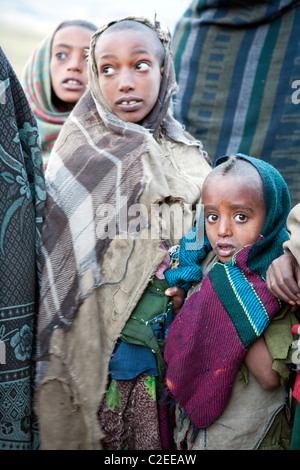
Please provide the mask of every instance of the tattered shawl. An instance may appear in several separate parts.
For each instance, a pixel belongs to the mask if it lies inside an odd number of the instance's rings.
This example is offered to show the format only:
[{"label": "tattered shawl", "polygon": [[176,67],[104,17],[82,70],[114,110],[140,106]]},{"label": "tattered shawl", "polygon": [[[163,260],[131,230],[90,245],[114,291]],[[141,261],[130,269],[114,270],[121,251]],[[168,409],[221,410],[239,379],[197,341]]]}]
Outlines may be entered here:
[{"label": "tattered shawl", "polygon": [[[180,124],[172,118],[170,111],[171,97],[177,88],[172,60],[167,36],[145,19],[125,18],[143,22],[157,31],[164,44],[166,53],[164,65],[164,72],[157,104],[141,125],[134,124],[121,120],[110,111],[102,96],[98,83],[94,55],[95,44],[98,37],[108,26],[101,29],[92,37],[89,58],[89,89],[75,107],[60,134],[50,158],[47,173],[47,206],[42,245],[42,258],[43,282],[39,321],[39,340],[40,366],[47,366],[49,342],[54,328],[61,328],[68,331],[79,308],[87,297],[99,287],[106,284],[101,268],[103,258],[113,237],[128,232],[128,222],[125,216],[129,208],[139,200],[146,183],[144,176],[142,158],[147,153],[152,153],[153,140],[152,135],[165,137],[173,141],[196,147],[199,154],[199,162],[204,160],[205,152],[201,151],[201,145],[185,132]],[[102,218],[106,208],[115,208],[115,220],[105,228]],[[110,284],[119,284],[127,273],[128,258],[125,269],[120,271]],[[83,287],[82,278],[87,271],[91,271],[93,277],[88,286]],[[144,227],[148,225],[147,217],[144,218]],[[202,181],[198,181],[201,188]]]}]

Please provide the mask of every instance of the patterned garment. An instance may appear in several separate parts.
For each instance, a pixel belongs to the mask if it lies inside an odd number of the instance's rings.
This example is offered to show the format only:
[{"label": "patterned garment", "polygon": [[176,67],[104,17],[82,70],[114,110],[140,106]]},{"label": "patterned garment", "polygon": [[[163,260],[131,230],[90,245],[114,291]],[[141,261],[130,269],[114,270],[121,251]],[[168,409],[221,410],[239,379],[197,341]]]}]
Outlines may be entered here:
[{"label": "patterned garment", "polygon": [[270,163],[278,169],[288,184],[293,205],[300,201],[300,138],[299,129],[300,27],[300,0],[266,0],[258,2],[250,2],[225,0],[194,0],[177,25],[173,40],[174,61],[179,90],[174,105],[175,117],[184,124],[190,133],[201,140],[213,161],[220,155],[241,152],[260,158]]},{"label": "patterned garment", "polygon": [[64,112],[59,111],[53,103],[50,67],[52,40],[57,30],[69,24],[80,24],[85,27],[88,27],[92,31],[96,31],[96,26],[87,22],[78,20],[74,21],[66,21],[58,25],[54,32],[47,36],[37,46],[25,65],[22,75],[22,82],[25,93],[33,111],[37,122],[41,141],[43,158],[46,168],[52,148],[64,123],[70,114],[70,111]]},{"label": "patterned garment", "polygon": [[[149,143],[149,135],[163,132],[170,140],[198,148],[200,158],[204,157],[201,143],[192,138],[170,114],[170,107],[172,96],[177,89],[172,58],[169,46],[169,35],[145,19],[134,19],[144,23],[156,31],[165,47],[164,70],[158,99],[154,107],[140,125],[121,120],[109,110],[101,92],[95,71],[97,68],[94,55],[95,44],[99,36],[108,26],[102,28],[93,36],[90,48],[88,64],[89,72],[89,89],[77,104],[63,128],[53,151],[47,173],[47,201],[45,227],[52,236],[46,236],[42,248],[43,284],[39,316],[40,373],[38,381],[48,367],[48,347],[53,328],[58,327],[68,330],[79,307],[88,295],[106,282],[101,273],[102,260],[112,238],[123,232],[127,233],[129,224],[127,220],[128,208],[137,202],[144,189],[142,158],[144,154],[154,152],[154,143]],[[107,223],[101,222],[101,207],[115,207],[117,224],[108,224],[108,229],[112,228],[112,233],[107,232]],[[81,285],[83,276],[90,269],[94,275],[88,287]],[[118,278],[108,282],[117,285],[127,273],[118,273]],[[148,225],[148,220],[141,220],[141,229]],[[64,283],[61,282],[62,270],[64,274]]]},{"label": "patterned garment", "polygon": [[38,285],[37,278],[40,274],[39,248],[45,201],[46,197],[41,151],[38,139],[37,125],[22,88],[4,53],[0,50],[0,208],[0,380],[0,450],[22,450],[35,448],[38,444],[38,435],[32,411],[32,401],[34,362],[33,342],[37,317]]},{"label": "patterned garment", "polygon": [[52,91],[50,71],[51,49],[53,34],[46,37],[36,48],[34,52],[27,62],[22,75],[22,82],[26,96],[34,113],[38,126],[42,149],[43,158],[45,165],[47,164],[51,151],[60,131],[70,112],[59,112],[52,103]]},{"label": "patterned garment", "polygon": [[[285,225],[290,209],[290,200],[287,187],[280,173],[274,167],[263,161],[239,154],[240,158],[248,161],[256,167],[263,181],[266,210],[266,220],[260,237],[257,242],[239,251],[229,263],[217,262],[203,281],[200,291],[191,295],[187,300],[171,325],[167,337],[164,357],[167,364],[166,385],[175,401],[180,404],[196,428],[205,428],[217,419],[223,411],[230,397],[233,383],[242,361],[248,349],[263,332],[273,317],[281,308],[280,302],[268,291],[265,281],[266,271],[271,262],[283,252],[282,246],[288,235]],[[165,272],[165,276],[170,285],[180,284],[181,277],[186,282],[185,272],[193,277],[196,271],[190,269],[190,264],[199,262],[198,251],[188,250],[188,244],[193,238],[188,234],[180,246],[179,262],[185,261],[179,270]],[[227,157],[221,157],[215,165],[226,161]],[[198,281],[202,279],[190,277],[189,282]]]},{"label": "patterned garment", "polygon": [[111,450],[161,450],[161,442],[157,410],[156,387],[156,378],[142,374],[132,381],[112,380],[104,403],[101,407],[99,415],[103,430],[107,436],[103,442],[104,449]]}]

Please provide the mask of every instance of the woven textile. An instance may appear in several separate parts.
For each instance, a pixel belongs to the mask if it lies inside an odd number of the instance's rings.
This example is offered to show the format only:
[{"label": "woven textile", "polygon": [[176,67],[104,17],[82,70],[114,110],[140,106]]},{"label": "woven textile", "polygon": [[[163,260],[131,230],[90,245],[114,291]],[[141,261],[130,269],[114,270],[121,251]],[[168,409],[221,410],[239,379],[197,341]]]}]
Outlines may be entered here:
[{"label": "woven textile", "polygon": [[299,98],[300,56],[300,2],[293,0],[269,0],[250,2],[225,0],[194,0],[177,25],[173,40],[174,62],[179,89],[174,106],[175,117],[184,124],[189,132],[202,141],[212,160],[220,155],[241,152],[260,158],[274,165],[282,174],[288,184],[293,205],[300,201],[300,173],[299,169],[300,139],[298,130]]},{"label": "woven textile", "polygon": [[59,112],[52,103],[52,91],[50,71],[51,49],[53,34],[44,38],[37,46],[25,66],[22,76],[22,82],[27,98],[34,113],[38,126],[41,143],[44,162],[47,164],[49,157],[51,151],[60,131],[70,112]]},{"label": "woven textile", "polygon": [[35,448],[38,444],[38,433],[33,419],[32,404],[34,361],[33,341],[37,316],[38,286],[37,278],[40,273],[39,248],[45,201],[45,187],[41,151],[38,139],[37,125],[23,90],[5,55],[0,48],[0,208],[0,387],[0,450],[25,450]]},{"label": "woven textile", "polygon": [[[253,164],[259,172],[263,180],[266,211],[266,220],[258,241],[236,253],[231,262],[224,263],[217,262],[203,281],[200,291],[190,296],[170,327],[165,348],[165,360],[167,364],[166,384],[176,402],[180,404],[196,427],[204,428],[210,425],[223,411],[230,397],[232,385],[247,350],[266,328],[273,317],[280,309],[280,302],[270,294],[264,281],[267,268],[272,260],[282,254],[282,244],[288,237],[285,225],[290,208],[290,201],[287,187],[279,172],[265,162],[243,155],[238,155]],[[196,273],[189,266],[189,261],[197,264],[202,257],[187,248],[187,241],[193,238],[188,235],[180,247],[183,252],[181,256],[185,263],[181,270],[167,271],[164,276],[173,285],[180,284],[180,278],[184,277],[185,282],[199,281],[202,277],[188,278],[183,274]],[[215,164],[223,162],[227,157],[221,157]]]},{"label": "woven textile", "polygon": [[92,31],[97,29],[95,25],[81,20],[73,20],[60,23],[54,31],[54,32],[46,36],[36,47],[33,53],[25,65],[22,75],[22,82],[25,93],[33,111],[37,121],[42,148],[43,160],[46,167],[50,154],[54,144],[63,125],[70,113],[70,111],[63,112],[58,110],[53,101],[53,91],[51,81],[50,65],[51,59],[51,51],[53,38],[57,31],[63,27],[73,24],[86,27]]},{"label": "woven textile", "polygon": [[[158,28],[157,32],[166,47],[163,75],[158,100],[153,109],[140,125],[121,120],[109,110],[102,95],[97,78],[97,69],[94,56],[94,49],[97,38],[108,25],[94,34],[91,44],[89,60],[89,89],[77,104],[63,128],[55,145],[47,171],[47,186],[48,194],[42,252],[43,278],[43,286],[40,310],[39,335],[40,352],[46,367],[49,341],[54,328],[59,327],[68,330],[79,307],[91,292],[107,282],[100,276],[102,260],[112,239],[122,233],[127,233],[129,224],[128,209],[138,201],[144,187],[142,158],[144,154],[153,152],[152,134],[157,135],[160,131],[171,140],[201,147],[168,112],[173,93],[177,90],[174,67],[166,35]],[[106,207],[114,208],[116,212],[115,222],[102,224],[101,210]],[[82,286],[82,277],[88,271],[92,272],[92,279],[88,288]],[[127,271],[118,273],[115,279],[110,280],[109,284],[119,284]],[[133,18],[137,21],[145,22],[150,28],[155,28],[149,21]],[[147,225],[148,221],[141,221],[141,229]],[[199,151],[200,158],[203,152]]]}]

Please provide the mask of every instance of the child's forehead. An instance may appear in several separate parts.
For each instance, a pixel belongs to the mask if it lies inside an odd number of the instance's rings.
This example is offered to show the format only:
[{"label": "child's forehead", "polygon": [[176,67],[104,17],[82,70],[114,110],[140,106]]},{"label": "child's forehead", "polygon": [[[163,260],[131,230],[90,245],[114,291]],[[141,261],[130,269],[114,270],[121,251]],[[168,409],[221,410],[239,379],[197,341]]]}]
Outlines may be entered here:
[{"label": "child's forehead", "polygon": [[140,41],[145,41],[153,43],[153,37],[152,32],[147,26],[143,30],[137,29],[114,29],[108,28],[101,34],[99,36],[96,44],[98,45],[104,42],[104,40],[106,44],[114,43],[117,37],[125,40],[129,37],[134,39],[135,38]]},{"label": "child's forehead", "polygon": [[262,180],[258,171],[251,172],[247,175],[233,172],[229,172],[224,174],[212,171],[205,180],[203,187],[203,199],[204,201],[207,195],[214,197],[216,197],[220,194],[236,195],[238,193],[242,195],[246,198],[248,197],[252,199],[254,193],[260,199],[264,200],[264,189]]},{"label": "child's forehead", "polygon": [[102,32],[97,39],[95,46],[95,56],[99,57],[99,53],[103,54],[108,48],[114,48],[117,42],[121,43],[136,42],[136,46],[143,46],[144,50],[156,56],[160,59],[162,58],[164,52],[163,46],[156,32],[144,25],[139,25],[138,28],[124,28],[120,29],[116,28],[109,28]]},{"label": "child's forehead", "polygon": [[149,43],[149,39],[142,34],[138,31],[130,30],[120,30],[122,31],[116,30],[112,31],[106,30],[101,34],[97,40],[95,50],[104,50],[114,46],[118,41],[123,41],[127,43],[129,38],[130,39],[139,43]]}]

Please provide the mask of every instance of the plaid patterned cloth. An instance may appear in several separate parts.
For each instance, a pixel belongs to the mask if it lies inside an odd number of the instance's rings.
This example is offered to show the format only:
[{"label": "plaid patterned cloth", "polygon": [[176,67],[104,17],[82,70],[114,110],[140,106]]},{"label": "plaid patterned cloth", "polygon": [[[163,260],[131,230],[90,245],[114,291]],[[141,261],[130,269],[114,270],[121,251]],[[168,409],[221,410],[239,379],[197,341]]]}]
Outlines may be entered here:
[{"label": "plaid patterned cloth", "polygon": [[70,112],[59,112],[52,103],[52,91],[50,71],[51,48],[53,33],[44,38],[37,46],[31,57],[28,60],[22,74],[22,82],[25,93],[35,116],[38,126],[41,143],[44,162],[47,164],[51,151],[60,131]]},{"label": "plaid patterned cloth", "polygon": [[[127,232],[128,226],[121,216],[128,213],[128,208],[137,202],[144,188],[142,155],[153,151],[153,146],[157,148],[152,135],[163,131],[164,135],[175,142],[185,143],[199,148],[199,158],[203,158],[200,144],[187,134],[169,112],[172,95],[177,89],[173,64],[167,36],[157,27],[157,32],[165,45],[166,53],[159,97],[153,109],[140,125],[121,120],[108,109],[100,90],[96,74],[97,70],[94,57],[94,48],[97,37],[106,27],[93,36],[90,49],[89,66],[89,89],[77,104],[63,128],[52,152],[46,175],[48,197],[43,235],[42,255],[43,283],[39,320],[40,370],[47,366],[47,356],[49,341],[54,327],[69,329],[75,314],[85,298],[99,286],[105,284],[105,280],[100,278],[101,263],[112,238],[123,231]],[[105,227],[101,225],[100,209],[106,205],[115,208],[117,225],[113,223],[112,232],[104,232]],[[81,282],[83,276],[89,270],[93,273],[89,288],[83,288]],[[118,273],[118,278],[110,281],[118,284],[126,273]],[[143,18],[136,21],[147,22]],[[149,223],[145,220],[145,227]]]}]

